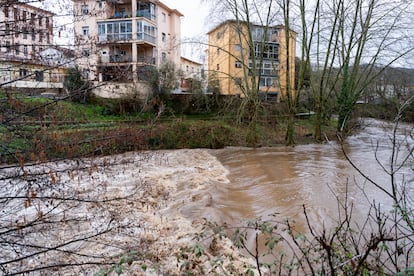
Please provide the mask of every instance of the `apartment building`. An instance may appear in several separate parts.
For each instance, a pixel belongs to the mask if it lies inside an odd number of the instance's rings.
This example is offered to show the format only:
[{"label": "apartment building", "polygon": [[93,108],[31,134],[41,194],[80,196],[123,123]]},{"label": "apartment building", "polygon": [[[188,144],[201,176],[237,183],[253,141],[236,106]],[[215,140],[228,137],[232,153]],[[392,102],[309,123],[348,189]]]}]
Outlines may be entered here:
[{"label": "apartment building", "polygon": [[[241,88],[244,84],[243,79],[252,75],[253,68],[255,68],[260,79],[258,81],[259,89],[264,98],[271,99],[279,101],[282,96],[286,94],[286,72],[287,56],[289,52],[290,75],[290,86],[294,87],[296,40],[296,33],[290,30],[289,37],[289,50],[288,52],[284,26],[279,25],[266,27],[252,24],[248,27],[247,22],[238,22],[234,20],[227,20],[219,25],[208,33],[209,46],[208,49],[208,63],[209,81],[216,81],[221,94],[230,95],[239,95],[243,97],[245,92]],[[248,35],[247,35],[250,30],[253,42],[249,42]]]},{"label": "apartment building", "polygon": [[181,57],[180,70],[180,88],[182,92],[191,92],[193,91],[193,87],[194,81],[200,83],[200,85],[204,77],[204,73],[203,64],[184,57]]},{"label": "apartment building", "polygon": [[53,43],[53,13],[18,1],[9,1],[1,0],[0,6],[0,87],[6,87],[18,89],[47,89],[62,88],[62,83],[56,80],[61,79],[57,75],[61,73],[43,63],[39,53]]},{"label": "apartment building", "polygon": [[93,92],[105,97],[119,97],[132,90],[145,94],[149,88],[147,84],[149,68],[157,67],[164,62],[170,61],[179,66],[181,54],[180,48],[181,22],[182,14],[178,11],[170,8],[161,2],[156,0],[74,0],[74,6],[75,22],[74,26],[75,34],[75,49],[78,66],[91,81],[100,82],[99,88]]}]

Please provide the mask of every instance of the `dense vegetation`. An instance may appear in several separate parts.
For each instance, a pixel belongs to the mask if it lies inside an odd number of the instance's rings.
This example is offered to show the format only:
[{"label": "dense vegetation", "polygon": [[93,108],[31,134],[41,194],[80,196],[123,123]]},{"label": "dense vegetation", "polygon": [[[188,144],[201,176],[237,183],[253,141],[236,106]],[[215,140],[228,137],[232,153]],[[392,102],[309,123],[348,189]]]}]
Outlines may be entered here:
[{"label": "dense vegetation", "polygon": [[[187,148],[220,148],[226,146],[272,146],[284,143],[285,116],[283,114],[282,104],[270,104],[262,110],[260,120],[255,133],[260,137],[255,144],[248,143],[246,126],[242,124],[235,124],[235,110],[240,100],[239,98],[201,95],[178,96],[168,95],[161,99],[154,100],[150,105],[144,106],[141,102],[128,99],[113,100],[89,97],[88,103],[83,104],[67,100],[62,100],[1,94],[2,130],[0,142],[8,150],[1,153],[1,163],[32,162],[96,155],[113,154],[133,150]],[[296,128],[298,143],[312,142],[312,118],[298,119]],[[325,126],[329,137],[334,134],[333,124]],[[163,114],[158,114],[159,104],[165,105]]]}]

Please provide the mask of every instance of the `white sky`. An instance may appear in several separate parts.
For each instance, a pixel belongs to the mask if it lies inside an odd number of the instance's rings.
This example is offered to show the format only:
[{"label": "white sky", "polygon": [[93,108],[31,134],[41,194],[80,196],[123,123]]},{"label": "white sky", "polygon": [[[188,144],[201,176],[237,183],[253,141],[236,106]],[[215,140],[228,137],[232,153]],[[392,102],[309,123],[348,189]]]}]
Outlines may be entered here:
[{"label": "white sky", "polygon": [[204,35],[208,32],[208,28],[206,26],[206,18],[208,13],[208,9],[205,3],[201,4],[201,0],[160,0],[165,4],[172,9],[176,9],[181,12],[184,16],[182,19],[181,24],[182,38]]},{"label": "white sky", "polygon": [[[184,15],[181,20],[181,36],[184,41],[189,38],[194,38],[193,40],[201,41],[203,37],[205,38],[207,33],[210,29],[209,23],[206,19],[209,11],[207,3],[201,3],[201,0],[161,0],[161,2],[165,4],[172,9],[176,9]],[[181,47],[181,55],[188,58],[198,62],[203,62],[204,48],[197,44],[193,44],[183,43]]]}]

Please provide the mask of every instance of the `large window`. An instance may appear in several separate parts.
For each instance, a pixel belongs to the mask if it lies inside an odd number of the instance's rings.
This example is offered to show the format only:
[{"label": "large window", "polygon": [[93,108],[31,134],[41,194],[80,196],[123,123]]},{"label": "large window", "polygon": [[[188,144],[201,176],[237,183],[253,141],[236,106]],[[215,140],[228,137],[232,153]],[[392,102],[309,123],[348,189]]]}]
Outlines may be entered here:
[{"label": "large window", "polygon": [[276,43],[264,43],[266,44],[260,43],[255,43],[255,48],[254,50],[256,58],[260,58],[261,57],[264,59],[278,60],[279,56],[279,45]]},{"label": "large window", "polygon": [[147,2],[141,1],[138,2],[137,11],[137,17],[144,17],[149,19],[155,21],[156,17],[155,4]]},{"label": "large window", "polygon": [[257,41],[270,42],[278,42],[279,34],[278,30],[274,28],[267,28],[259,26],[257,26],[253,28],[252,31],[253,40]]},{"label": "large window", "polygon": [[147,41],[155,44],[156,40],[156,27],[153,25],[152,25],[145,21],[138,21],[137,24],[137,39]]},{"label": "large window", "polygon": [[262,76],[261,78],[260,76],[259,86],[262,87],[276,87],[278,83],[276,77],[266,77]]},{"label": "large window", "polygon": [[98,23],[98,31],[99,41],[118,41],[131,40],[132,38],[132,21],[120,21],[118,22],[108,22]]},{"label": "large window", "polygon": [[[279,64],[276,62],[267,61],[263,61],[261,65],[259,61],[257,61],[256,64],[255,68],[257,73],[257,75],[266,76],[275,76],[278,74]],[[249,61],[249,67],[251,73],[253,69],[253,65],[252,61]]]}]

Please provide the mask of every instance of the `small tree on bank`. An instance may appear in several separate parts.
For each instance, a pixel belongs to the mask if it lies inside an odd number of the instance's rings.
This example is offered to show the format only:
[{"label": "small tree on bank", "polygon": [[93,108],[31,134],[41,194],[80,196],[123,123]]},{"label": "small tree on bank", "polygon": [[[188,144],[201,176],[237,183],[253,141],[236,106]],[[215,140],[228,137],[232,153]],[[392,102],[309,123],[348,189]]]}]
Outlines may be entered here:
[{"label": "small tree on bank", "polygon": [[84,78],[81,71],[77,67],[73,67],[68,69],[66,74],[64,83],[64,87],[70,99],[75,102],[85,103],[89,93],[90,93],[91,84]]}]

